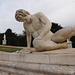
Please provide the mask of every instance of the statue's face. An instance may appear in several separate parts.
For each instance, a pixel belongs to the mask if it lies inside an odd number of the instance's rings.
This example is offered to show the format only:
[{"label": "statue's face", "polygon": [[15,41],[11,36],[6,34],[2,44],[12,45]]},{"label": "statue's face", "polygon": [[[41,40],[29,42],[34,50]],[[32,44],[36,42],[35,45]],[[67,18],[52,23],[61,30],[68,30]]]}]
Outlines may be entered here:
[{"label": "statue's face", "polygon": [[15,16],[16,20],[20,22],[24,22],[26,19],[27,15],[28,15],[30,14],[26,11],[22,9],[20,9],[16,11]]}]

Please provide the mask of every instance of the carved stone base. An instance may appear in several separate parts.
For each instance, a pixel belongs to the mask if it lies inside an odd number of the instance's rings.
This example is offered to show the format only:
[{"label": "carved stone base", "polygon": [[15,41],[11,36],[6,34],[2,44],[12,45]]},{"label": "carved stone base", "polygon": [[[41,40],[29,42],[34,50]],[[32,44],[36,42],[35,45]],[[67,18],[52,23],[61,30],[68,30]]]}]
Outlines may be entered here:
[{"label": "carved stone base", "polygon": [[0,54],[0,75],[75,75],[75,48],[69,48],[67,49],[63,49],[52,51],[37,52],[29,53],[24,53],[26,54],[20,53],[12,53]]},{"label": "carved stone base", "polygon": [[6,45],[6,41],[8,40],[3,40],[2,43],[4,45]]}]

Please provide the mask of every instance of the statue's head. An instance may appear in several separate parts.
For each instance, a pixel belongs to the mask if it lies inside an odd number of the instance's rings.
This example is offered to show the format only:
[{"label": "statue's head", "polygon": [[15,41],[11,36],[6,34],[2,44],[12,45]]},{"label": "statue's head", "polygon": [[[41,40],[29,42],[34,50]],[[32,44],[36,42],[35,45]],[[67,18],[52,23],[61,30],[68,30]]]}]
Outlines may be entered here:
[{"label": "statue's head", "polygon": [[15,16],[16,20],[20,22],[24,22],[26,16],[29,15],[30,15],[30,13],[22,9],[20,9],[16,11]]}]

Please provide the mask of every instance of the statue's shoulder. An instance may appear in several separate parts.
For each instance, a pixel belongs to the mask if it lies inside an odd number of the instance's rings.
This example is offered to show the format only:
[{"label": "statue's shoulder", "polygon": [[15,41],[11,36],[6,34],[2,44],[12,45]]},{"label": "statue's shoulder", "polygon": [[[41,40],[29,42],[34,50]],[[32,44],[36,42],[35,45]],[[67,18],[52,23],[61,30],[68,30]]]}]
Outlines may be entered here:
[{"label": "statue's shoulder", "polygon": [[41,12],[39,12],[35,14],[38,16],[46,16]]},{"label": "statue's shoulder", "polygon": [[35,13],[38,15],[44,14],[41,12],[37,12],[39,13]]}]

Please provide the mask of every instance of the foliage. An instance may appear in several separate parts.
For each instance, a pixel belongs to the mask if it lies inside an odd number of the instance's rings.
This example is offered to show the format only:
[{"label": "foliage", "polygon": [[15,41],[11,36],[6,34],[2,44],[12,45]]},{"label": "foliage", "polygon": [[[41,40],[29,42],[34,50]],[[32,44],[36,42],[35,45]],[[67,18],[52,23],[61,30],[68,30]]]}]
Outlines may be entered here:
[{"label": "foliage", "polygon": [[0,33],[0,46],[2,44],[2,40],[3,40],[4,33]]},{"label": "foliage", "polygon": [[52,26],[51,31],[54,33],[59,30],[63,28],[64,27],[60,27],[62,26],[57,24],[59,23],[56,23],[52,22]]},{"label": "foliage", "polygon": [[72,47],[75,48],[75,36],[73,36],[69,39],[72,41]]},{"label": "foliage", "polygon": [[[5,33],[6,35],[7,45],[18,46],[27,46],[27,45],[26,42],[27,44],[26,39],[26,35],[18,35],[14,33],[13,33],[11,29],[7,29]],[[0,33],[0,45],[2,45],[2,42],[4,34],[3,32],[1,35]]]}]

